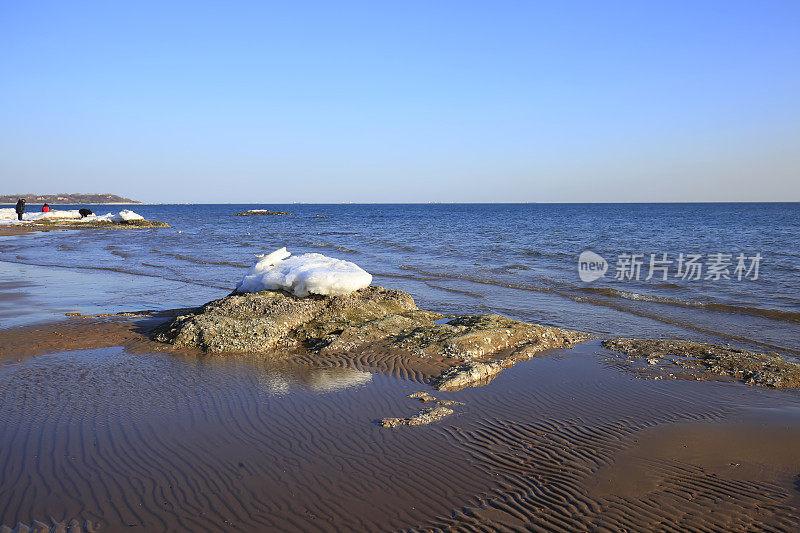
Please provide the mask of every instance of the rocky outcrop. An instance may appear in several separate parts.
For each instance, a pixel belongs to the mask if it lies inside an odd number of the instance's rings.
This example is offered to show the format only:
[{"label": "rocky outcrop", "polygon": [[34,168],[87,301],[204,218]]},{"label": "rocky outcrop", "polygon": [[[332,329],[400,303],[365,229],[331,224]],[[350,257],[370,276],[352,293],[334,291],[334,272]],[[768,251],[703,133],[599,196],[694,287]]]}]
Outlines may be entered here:
[{"label": "rocky outcrop", "polygon": [[279,211],[255,210],[243,211],[245,212],[234,213],[233,216],[259,216],[282,215],[292,215],[292,213]]},{"label": "rocky outcrop", "polygon": [[470,315],[454,317],[418,309],[410,295],[401,291],[372,286],[342,296],[318,296],[298,297],[282,291],[263,291],[245,294],[233,294],[207,304],[191,313],[176,318],[157,329],[153,338],[180,347],[195,347],[212,353],[233,352],[273,353],[279,350],[302,350],[317,354],[331,355],[369,349],[401,353],[418,359],[437,358],[447,361],[441,368],[456,367],[447,371],[434,383],[439,388],[455,390],[476,381],[485,381],[501,370],[544,349],[566,347],[587,337],[580,333],[516,321],[497,315]]},{"label": "rocky outcrop", "polygon": [[120,221],[100,220],[84,221],[73,219],[42,219],[34,221],[30,227],[33,229],[43,229],[48,228],[59,229],[67,228],[74,229],[82,229],[99,228],[108,229],[153,228],[167,228],[171,227],[165,222],[144,220],[124,220]]},{"label": "rocky outcrop", "polygon": [[235,294],[210,302],[193,313],[178,317],[157,330],[154,339],[181,347],[196,347],[208,352],[220,353],[228,351],[245,352],[270,352],[278,349],[305,348],[314,351],[332,343],[344,330],[416,309],[413,299],[405,293],[380,287],[368,287],[345,296],[328,297],[313,295],[301,298],[282,291],[262,291],[254,293]]},{"label": "rocky outcrop", "polygon": [[734,348],[724,345],[674,340],[615,339],[603,341],[602,347],[622,354],[631,360],[639,359],[656,368],[663,366],[668,370],[676,368],[686,372],[695,379],[708,379],[714,376],[721,376],[735,379],[751,385],[757,385],[775,388],[793,388],[800,387],[800,364],[786,360],[774,353],[759,353]]}]

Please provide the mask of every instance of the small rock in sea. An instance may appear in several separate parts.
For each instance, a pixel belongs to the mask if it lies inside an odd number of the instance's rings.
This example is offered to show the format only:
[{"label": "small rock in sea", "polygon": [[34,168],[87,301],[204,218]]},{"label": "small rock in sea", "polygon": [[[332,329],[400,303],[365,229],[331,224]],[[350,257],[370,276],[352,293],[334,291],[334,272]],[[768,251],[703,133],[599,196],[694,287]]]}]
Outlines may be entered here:
[{"label": "small rock in sea", "polygon": [[381,426],[389,428],[397,427],[402,425],[415,426],[428,424],[442,419],[452,414],[454,410],[441,406],[424,409],[417,414],[411,417],[405,418],[385,418],[381,420]]},{"label": "small rock in sea", "polygon": [[407,397],[413,399],[418,399],[424,403],[436,401],[436,398],[427,392],[418,392],[407,395]]},{"label": "small rock in sea", "polygon": [[654,358],[649,358],[647,359],[647,363],[651,365],[655,365],[658,364],[659,360],[658,358],[652,357]]},{"label": "small rock in sea", "polygon": [[234,213],[234,216],[257,216],[280,215],[290,215],[293,213],[279,211],[259,210],[250,210],[245,212]]}]

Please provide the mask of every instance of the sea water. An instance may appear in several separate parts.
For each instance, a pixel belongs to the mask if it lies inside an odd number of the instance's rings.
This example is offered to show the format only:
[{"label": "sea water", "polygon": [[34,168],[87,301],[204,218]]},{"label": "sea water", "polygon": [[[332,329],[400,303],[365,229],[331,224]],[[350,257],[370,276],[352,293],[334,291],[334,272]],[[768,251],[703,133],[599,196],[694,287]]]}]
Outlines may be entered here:
[{"label": "sea water", "polygon": [[[91,313],[195,306],[230,293],[259,255],[285,246],[294,254],[316,252],[353,262],[373,274],[373,283],[410,292],[421,308],[450,313],[496,313],[526,321],[590,331],[599,335],[648,336],[710,340],[800,356],[800,203],[707,204],[458,204],[316,205],[308,204],[138,205],[131,208],[148,219],[170,223],[170,229],[95,230],[60,230],[0,238],[0,292],[18,295],[0,305],[0,328],[60,318],[68,311]],[[250,209],[289,211],[291,215],[233,216]],[[579,259],[585,251],[600,259],[580,269]],[[97,206],[98,213],[114,210],[117,206]]]}]

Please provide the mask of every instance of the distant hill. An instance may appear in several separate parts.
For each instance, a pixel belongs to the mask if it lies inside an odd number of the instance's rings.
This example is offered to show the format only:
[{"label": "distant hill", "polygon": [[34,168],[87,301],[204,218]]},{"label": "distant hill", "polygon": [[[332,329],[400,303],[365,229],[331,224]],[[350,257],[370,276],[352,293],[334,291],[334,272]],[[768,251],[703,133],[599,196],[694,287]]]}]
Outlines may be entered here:
[{"label": "distant hill", "polygon": [[59,204],[73,205],[82,204],[140,204],[140,202],[127,198],[112,194],[100,194],[96,193],[92,194],[61,193],[59,194],[26,194],[0,195],[0,204],[15,204],[19,198],[24,198],[28,204],[39,204],[46,203],[54,205]]}]

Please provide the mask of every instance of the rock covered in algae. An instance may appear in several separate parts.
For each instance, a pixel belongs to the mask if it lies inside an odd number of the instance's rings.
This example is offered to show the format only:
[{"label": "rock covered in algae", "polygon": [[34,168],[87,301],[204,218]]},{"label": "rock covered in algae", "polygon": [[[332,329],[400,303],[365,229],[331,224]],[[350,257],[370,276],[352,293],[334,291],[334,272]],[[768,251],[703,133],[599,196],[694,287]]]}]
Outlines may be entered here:
[{"label": "rock covered in algae", "polygon": [[434,380],[434,385],[437,389],[447,391],[459,390],[467,386],[477,384],[487,383],[503,370],[515,364],[516,360],[512,358],[486,362],[472,361],[451,367]]},{"label": "rock covered in algae", "polygon": [[380,422],[380,426],[388,428],[392,428],[404,425],[413,426],[425,425],[442,419],[454,413],[454,411],[448,407],[440,406],[423,409],[418,413],[410,417],[404,418],[383,418]]},{"label": "rock covered in algae", "polygon": [[624,339],[603,340],[602,347],[624,354],[630,358],[646,359],[649,364],[654,365],[662,361],[675,365],[694,374],[696,378],[701,378],[706,374],[730,377],[751,385],[757,385],[775,388],[793,388],[800,387],[800,364],[786,360],[774,353],[761,353],[738,349],[718,344],[709,344],[690,341],[668,340]]},{"label": "rock covered in algae", "polygon": [[[157,329],[153,338],[180,347],[195,347],[210,352],[274,352],[279,350],[300,349],[319,354],[350,353],[370,349],[407,354],[420,359],[435,357],[451,361],[455,367],[435,381],[436,387],[454,391],[476,380],[486,380],[501,370],[544,349],[565,347],[586,338],[582,333],[517,321],[497,315],[469,315],[453,317],[418,309],[410,295],[401,291],[371,286],[342,296],[315,296],[300,297],[281,291],[266,291],[231,295],[209,303],[191,313],[176,318]],[[438,323],[449,317],[448,323]],[[487,359],[501,359],[486,363]]]},{"label": "rock covered in algae", "polygon": [[206,304],[192,313],[178,317],[156,330],[154,339],[181,347],[196,347],[205,351],[219,353],[228,351],[251,352],[268,352],[278,349],[305,345],[311,349],[326,342],[346,328],[417,308],[413,299],[405,292],[372,286],[343,296],[326,297],[313,295],[301,298],[282,291],[262,291],[253,293],[233,294]]},{"label": "rock covered in algae", "polygon": [[31,226],[25,226],[34,229],[61,229],[65,228],[82,229],[98,228],[109,229],[116,229],[137,228],[141,229],[154,228],[170,228],[169,224],[164,222],[139,219],[114,221],[103,219],[97,220],[63,219],[44,219],[35,221]]}]

